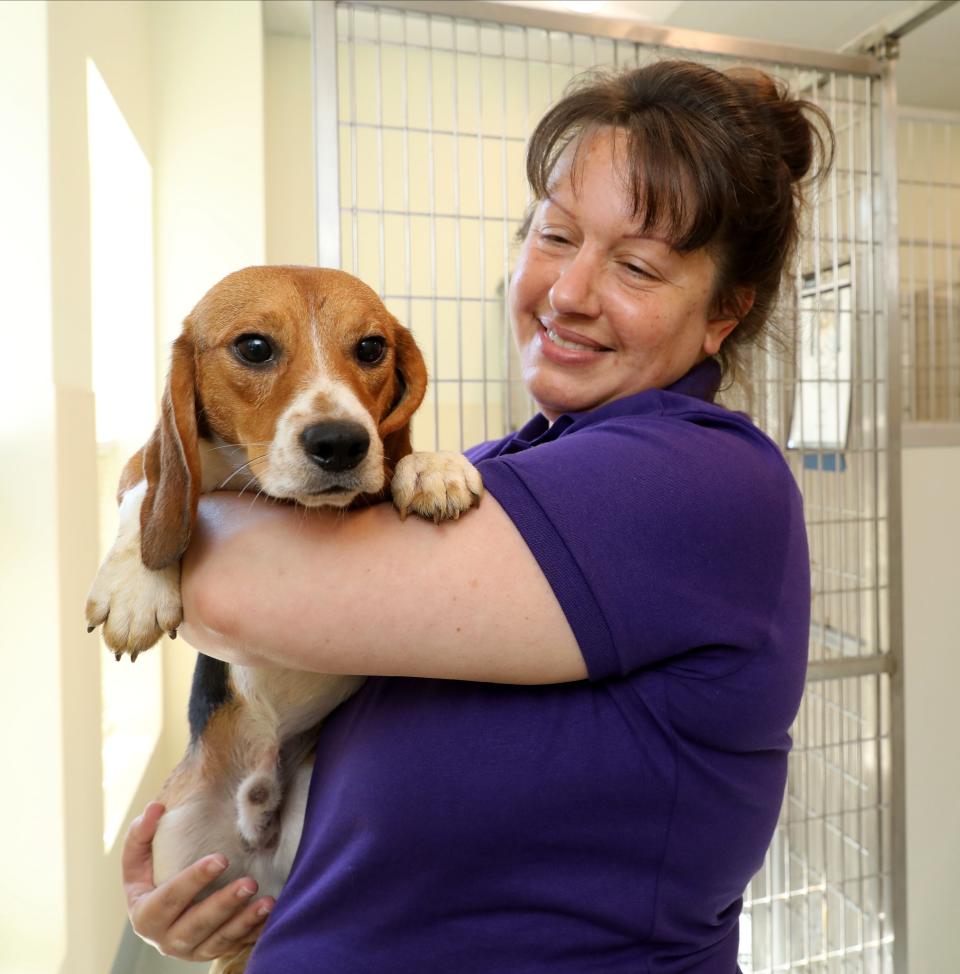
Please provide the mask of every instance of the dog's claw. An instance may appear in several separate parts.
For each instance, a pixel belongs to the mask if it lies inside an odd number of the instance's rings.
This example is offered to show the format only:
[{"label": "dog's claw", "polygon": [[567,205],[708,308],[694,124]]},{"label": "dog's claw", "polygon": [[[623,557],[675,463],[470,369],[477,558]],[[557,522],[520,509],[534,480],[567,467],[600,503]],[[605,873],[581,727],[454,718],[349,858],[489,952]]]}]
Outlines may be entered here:
[{"label": "dog's claw", "polygon": [[94,626],[88,626],[86,630],[88,634],[92,633],[97,628]]},{"label": "dog's claw", "polygon": [[115,651],[114,655],[117,662],[121,662],[120,661],[123,655],[121,651]]},{"label": "dog's claw", "polygon": [[130,653],[131,663],[135,663],[141,651],[139,650],[135,650]]},{"label": "dog's claw", "polygon": [[177,630],[175,629],[171,629],[168,634],[170,639],[174,641],[177,637]]}]

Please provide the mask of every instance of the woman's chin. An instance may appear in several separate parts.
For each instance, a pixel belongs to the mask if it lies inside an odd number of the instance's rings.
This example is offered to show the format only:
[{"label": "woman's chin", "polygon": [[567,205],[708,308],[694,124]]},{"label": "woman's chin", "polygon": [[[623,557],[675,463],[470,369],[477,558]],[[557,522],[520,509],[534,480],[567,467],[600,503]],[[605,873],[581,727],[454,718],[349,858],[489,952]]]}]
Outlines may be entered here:
[{"label": "woman's chin", "polygon": [[529,385],[528,390],[541,413],[551,422],[564,413],[575,413],[587,411],[600,404],[595,395],[591,396],[568,388],[558,388],[547,385],[538,388],[534,385]]}]

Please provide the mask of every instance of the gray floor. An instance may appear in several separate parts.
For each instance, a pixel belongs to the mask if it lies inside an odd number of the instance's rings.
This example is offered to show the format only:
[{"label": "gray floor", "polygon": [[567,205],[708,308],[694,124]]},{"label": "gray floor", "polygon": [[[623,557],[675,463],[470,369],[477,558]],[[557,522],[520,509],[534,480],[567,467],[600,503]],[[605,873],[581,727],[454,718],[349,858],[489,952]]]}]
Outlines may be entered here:
[{"label": "gray floor", "polygon": [[205,974],[209,965],[201,963],[190,963],[164,957],[151,947],[140,940],[127,924],[110,974]]},{"label": "gray floor", "polygon": [[143,953],[140,963],[131,974],[204,974],[208,965],[186,962],[164,957],[154,950],[148,947]]}]

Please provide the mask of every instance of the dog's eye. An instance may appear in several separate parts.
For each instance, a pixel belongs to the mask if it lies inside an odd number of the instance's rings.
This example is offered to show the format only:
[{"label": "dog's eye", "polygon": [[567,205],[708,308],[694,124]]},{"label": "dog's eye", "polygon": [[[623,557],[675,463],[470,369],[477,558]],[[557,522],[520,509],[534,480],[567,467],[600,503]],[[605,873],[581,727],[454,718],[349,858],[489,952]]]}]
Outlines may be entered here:
[{"label": "dog's eye", "polygon": [[271,360],[274,354],[274,350],[270,341],[263,336],[255,334],[245,334],[236,339],[233,346],[240,358],[245,361],[252,364],[264,364]]},{"label": "dog's eye", "polygon": [[383,358],[386,348],[386,341],[383,337],[377,336],[371,336],[361,340],[356,347],[355,353],[359,362],[366,365],[372,365],[377,363]]}]

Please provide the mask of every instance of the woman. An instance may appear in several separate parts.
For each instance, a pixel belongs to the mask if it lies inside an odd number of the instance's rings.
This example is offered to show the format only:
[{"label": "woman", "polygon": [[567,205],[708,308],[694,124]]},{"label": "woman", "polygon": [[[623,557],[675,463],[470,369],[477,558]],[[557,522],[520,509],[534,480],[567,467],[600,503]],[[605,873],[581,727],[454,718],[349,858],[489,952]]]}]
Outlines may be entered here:
[{"label": "woman", "polygon": [[[387,505],[335,519],[218,495],[202,503],[200,532],[184,568],[185,636],[197,648],[222,659],[376,677],[329,719],[320,743],[303,839],[294,868],[249,972],[449,972],[735,972],[741,893],[761,863],[783,800],[789,735],[803,689],[809,617],[809,567],[799,492],[776,446],[745,418],[711,403],[724,371],[764,330],[796,239],[801,182],[828,153],[809,116],[824,117],[758,72],[721,73],[688,62],[665,62],[580,84],[545,115],[530,141],[527,170],[535,199],[508,298],[526,386],[540,411],[519,433],[470,451],[488,490],[481,508],[452,526],[399,521]],[[135,929],[169,954],[203,960],[260,935],[269,908],[246,878],[195,906],[189,905],[223,861],[213,855],[154,890],[148,849],[161,809],[153,804],[132,828],[125,850],[125,876]]]}]

